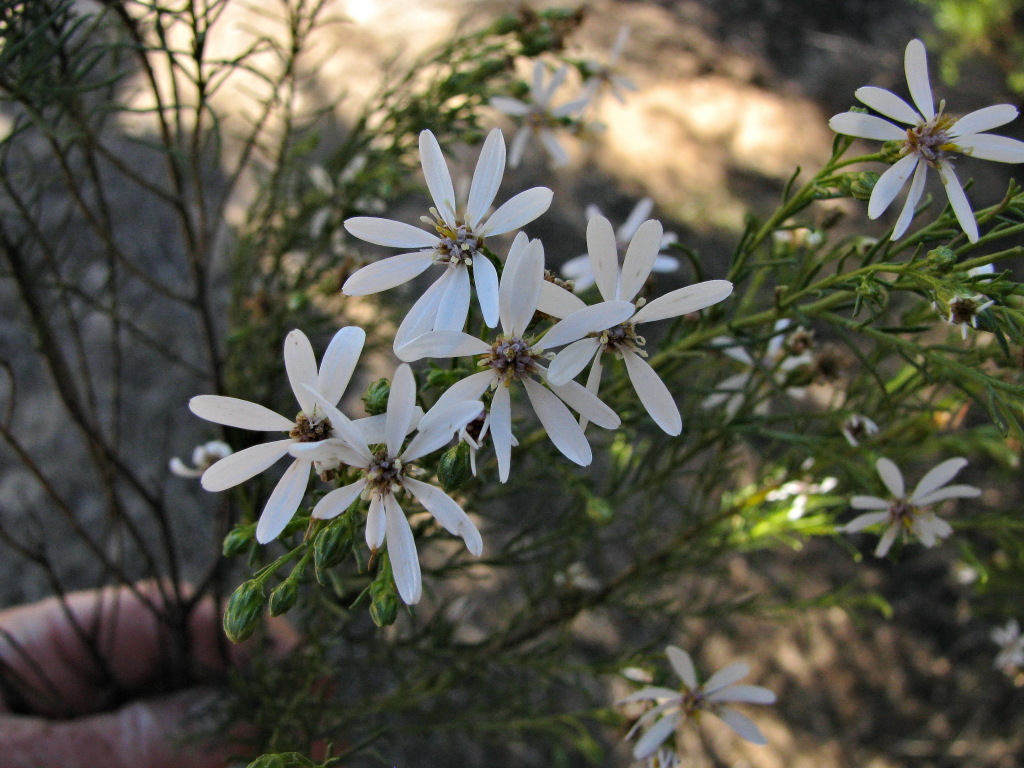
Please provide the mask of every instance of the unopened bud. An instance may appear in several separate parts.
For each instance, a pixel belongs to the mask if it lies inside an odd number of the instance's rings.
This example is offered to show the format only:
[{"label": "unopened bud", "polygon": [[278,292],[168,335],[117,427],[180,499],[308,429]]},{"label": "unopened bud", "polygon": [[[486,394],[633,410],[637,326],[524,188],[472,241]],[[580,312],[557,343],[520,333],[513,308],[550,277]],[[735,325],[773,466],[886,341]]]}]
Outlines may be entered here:
[{"label": "unopened bud", "polygon": [[346,515],[330,521],[316,536],[314,543],[314,563],[318,576],[321,571],[329,569],[341,563],[352,550],[352,530]]},{"label": "unopened bud", "polygon": [[253,524],[246,524],[237,526],[225,536],[222,547],[223,556],[230,557],[240,554],[246,550],[253,542],[254,528]]},{"label": "unopened bud", "polygon": [[442,455],[438,465],[437,476],[441,486],[447,493],[464,485],[472,476],[470,456],[470,446],[465,442],[461,441],[456,445],[450,448]]},{"label": "unopened bud", "polygon": [[256,628],[261,618],[266,599],[261,580],[252,579],[245,582],[236,589],[229,599],[224,615],[223,624],[225,633],[232,642],[239,643],[248,638]]},{"label": "unopened bud", "polygon": [[275,588],[272,592],[269,601],[269,612],[271,616],[280,616],[287,612],[295,605],[298,595],[298,585],[295,579],[288,578]]},{"label": "unopened bud", "polygon": [[366,412],[370,415],[378,415],[386,413],[388,400],[390,391],[390,383],[388,379],[382,378],[370,384],[362,397]]}]

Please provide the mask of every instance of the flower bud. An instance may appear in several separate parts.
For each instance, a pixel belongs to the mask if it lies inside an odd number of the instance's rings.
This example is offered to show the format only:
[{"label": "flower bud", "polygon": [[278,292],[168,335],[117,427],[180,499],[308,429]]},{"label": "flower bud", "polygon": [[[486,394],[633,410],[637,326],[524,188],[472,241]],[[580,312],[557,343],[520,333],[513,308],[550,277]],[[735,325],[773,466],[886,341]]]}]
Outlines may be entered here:
[{"label": "flower bud", "polygon": [[947,271],[957,263],[957,258],[952,249],[944,245],[936,248],[928,252],[927,256],[931,264],[943,272]]},{"label": "flower bud", "polygon": [[254,631],[261,618],[266,599],[261,581],[257,579],[252,579],[240,585],[230,597],[224,615],[223,624],[225,633],[232,642],[239,643],[248,638]]},{"label": "flower bud", "polygon": [[377,575],[371,584],[369,590],[371,601],[369,612],[372,619],[377,626],[382,628],[393,624],[397,617],[399,602],[397,591],[389,561],[386,554],[383,554]]},{"label": "flower bud", "polygon": [[314,540],[314,563],[317,573],[335,566],[342,562],[352,550],[352,530],[347,515],[330,521],[324,528],[319,531]]},{"label": "flower bud", "polygon": [[246,524],[237,526],[227,534],[223,542],[222,551],[224,557],[231,557],[242,553],[252,544],[255,527],[251,524]]},{"label": "flower bud", "polygon": [[865,171],[858,173],[849,175],[849,194],[857,200],[866,201],[870,199],[873,189],[879,178],[879,174],[872,171]]},{"label": "flower bud", "polygon": [[437,476],[441,486],[447,493],[464,485],[472,476],[470,457],[470,446],[466,443],[461,441],[456,445],[450,448],[442,455],[438,465]]},{"label": "flower bud", "polygon": [[384,377],[370,384],[362,397],[366,412],[371,416],[383,414],[386,412],[390,389],[390,381]]},{"label": "flower bud", "polygon": [[287,612],[295,605],[298,595],[298,586],[297,581],[289,577],[274,589],[271,594],[269,601],[269,612],[271,616],[280,616]]}]

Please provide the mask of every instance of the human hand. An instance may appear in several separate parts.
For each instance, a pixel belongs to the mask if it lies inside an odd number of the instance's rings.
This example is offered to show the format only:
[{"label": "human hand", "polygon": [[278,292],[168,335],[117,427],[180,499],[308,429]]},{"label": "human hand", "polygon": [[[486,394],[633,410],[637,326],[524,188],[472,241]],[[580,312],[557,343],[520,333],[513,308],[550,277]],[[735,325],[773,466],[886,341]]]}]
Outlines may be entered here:
[{"label": "human hand", "polygon": [[[152,692],[166,688],[173,634],[139,596],[159,606],[161,592],[153,582],[144,582],[135,588],[117,587],[68,594],[63,603],[56,598],[0,611],[0,681],[12,704],[11,691],[17,691],[17,712],[0,699],[0,764],[12,768],[216,768],[225,764],[231,751],[227,743],[199,742],[188,736],[189,723],[211,703],[216,691],[211,685],[230,665],[244,663],[248,651],[244,645],[224,650],[219,608],[211,598],[199,601],[190,615],[186,639],[191,667],[187,674],[200,685],[158,695]],[[272,652],[284,653],[295,645],[295,634],[284,620],[267,623]]]}]

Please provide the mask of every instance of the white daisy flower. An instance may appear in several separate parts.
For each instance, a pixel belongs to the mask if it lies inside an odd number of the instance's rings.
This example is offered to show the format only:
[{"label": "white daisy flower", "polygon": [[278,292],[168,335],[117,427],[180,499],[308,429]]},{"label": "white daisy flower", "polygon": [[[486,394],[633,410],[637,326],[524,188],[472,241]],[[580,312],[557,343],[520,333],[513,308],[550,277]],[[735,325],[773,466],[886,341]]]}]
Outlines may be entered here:
[{"label": "white daisy flower", "polygon": [[[289,381],[301,409],[296,417],[290,418],[278,414],[261,405],[236,398],[216,395],[202,395],[191,398],[189,406],[194,414],[209,421],[231,427],[268,432],[285,432],[288,438],[247,448],[224,458],[211,465],[202,475],[201,486],[208,491],[222,491],[244,482],[268,468],[286,455],[293,444],[326,440],[333,436],[333,425],[308,388],[315,390],[325,401],[336,404],[342,397],[354,370],[365,340],[365,333],[359,327],[347,327],[339,330],[332,339],[318,372],[315,355],[308,339],[301,330],[292,330],[285,339],[284,358]],[[278,536],[293,516],[305,494],[312,462],[298,457],[284,473],[268,500],[257,525],[256,540],[266,544]],[[363,420],[361,428],[376,434],[381,422],[379,416]]]},{"label": "white daisy flower", "polygon": [[703,685],[699,686],[693,661],[687,652],[670,644],[666,650],[671,665],[682,681],[681,689],[677,690],[656,686],[647,687],[619,701],[618,705],[645,700],[655,702],[655,706],[640,717],[625,738],[630,738],[641,729],[647,729],[634,746],[633,757],[640,760],[655,754],[664,741],[672,735],[683,721],[689,719],[697,720],[701,712],[709,712],[720,718],[742,738],[752,743],[763,745],[768,742],[761,731],[748,717],[726,705],[734,703],[771,704],[776,700],[775,694],[764,687],[736,683],[749,673],[749,666],[742,662],[732,664],[715,673]]},{"label": "white daisy flower", "polygon": [[993,642],[999,646],[999,651],[994,660],[993,666],[1010,674],[1024,668],[1024,638],[1017,620],[1011,618],[1004,627],[997,627],[992,630],[990,636]]},{"label": "white daisy flower", "polygon": [[1008,123],[1018,116],[1017,108],[1008,104],[995,105],[974,111],[958,119],[945,113],[945,101],[941,102],[936,113],[929,79],[925,47],[921,41],[914,39],[908,44],[905,54],[905,69],[910,94],[916,108],[888,90],[876,87],[862,87],[854,93],[858,100],[890,119],[911,127],[907,128],[877,116],[848,112],[833,116],[828,125],[838,133],[862,138],[903,142],[899,153],[903,156],[879,178],[872,191],[868,207],[869,218],[875,219],[885,211],[909,179],[913,176],[908,196],[891,237],[898,238],[907,230],[923,192],[928,166],[938,172],[958,221],[972,243],[979,239],[978,226],[964,191],[954,172],[953,160],[960,155],[1007,163],[1024,162],[1024,142],[984,132]]},{"label": "white daisy flower", "polygon": [[[792,356],[785,348],[785,330],[791,325],[788,317],[777,320],[774,326],[775,333],[768,342],[763,358],[755,359],[731,337],[720,337],[714,340],[724,354],[746,366],[746,370],[727,378],[716,385],[716,392],[706,397],[702,402],[702,408],[709,409],[723,405],[729,418],[735,416],[744,401],[746,391],[752,381],[765,374],[770,374],[778,385],[782,385],[791,371],[812,361],[812,354],[808,351]],[[804,387],[787,387],[785,391],[792,399],[801,400],[806,394]],[[767,403],[760,403],[757,412],[765,409]]]},{"label": "white daisy flower", "polygon": [[852,414],[844,423],[841,430],[843,435],[851,447],[855,448],[859,446],[860,441],[878,433],[879,429],[878,425],[870,418],[859,414]]},{"label": "white daisy flower", "polygon": [[549,156],[553,167],[560,167],[569,163],[569,155],[559,143],[555,131],[563,126],[564,118],[575,116],[582,112],[589,103],[591,95],[586,93],[581,97],[556,107],[551,105],[552,97],[565,80],[570,68],[565,64],[553,73],[550,80],[546,82],[546,68],[542,60],[537,60],[534,66],[529,101],[525,102],[515,98],[498,96],[490,98],[490,105],[510,116],[523,118],[523,123],[512,140],[508,162],[510,168],[516,168],[521,161],[527,142],[532,135],[536,136]]},{"label": "white daisy flower", "polygon": [[436,231],[429,232],[401,222],[376,217],[353,217],[344,222],[345,229],[355,237],[379,245],[418,250],[386,258],[364,267],[349,277],[342,289],[346,295],[367,295],[405,284],[434,264],[446,267],[444,273],[415,303],[396,334],[395,348],[429,330],[462,330],[468,314],[472,278],[484,322],[494,328],[498,319],[498,277],[494,266],[483,252],[485,238],[519,229],[545,212],[551,203],[552,191],[544,187],[536,187],[517,194],[488,216],[488,211],[500,186],[505,166],[505,144],[500,129],[494,129],[488,136],[481,151],[465,205],[457,206],[453,183],[438,142],[429,130],[422,131],[419,138],[422,169],[434,204],[430,210],[431,216],[422,219]]},{"label": "white daisy flower", "polygon": [[[653,199],[645,197],[638,202],[623,224],[615,232],[615,242],[618,250],[625,250],[641,225],[648,217],[653,209]],[[573,289],[576,293],[581,293],[595,284],[595,278],[589,255],[585,253],[564,262],[561,268],[562,276],[574,282]],[[663,234],[658,253],[651,268],[651,273],[668,273],[676,271],[680,265],[679,260],[674,257],[662,254],[665,249],[677,241],[677,236],[671,232]],[[597,217],[603,215],[598,206],[591,204],[586,207],[586,217],[588,222]]]},{"label": "white daisy flower", "polygon": [[[596,394],[600,384],[603,353],[613,353],[623,360],[630,380],[641,402],[653,420],[669,435],[679,435],[682,429],[682,420],[671,393],[654,370],[646,361],[645,339],[637,333],[637,326],[649,322],[680,316],[706,308],[727,298],[733,290],[732,282],[724,280],[711,280],[678,289],[645,304],[625,320],[598,330],[569,345],[557,355],[549,369],[549,380],[557,386],[572,379],[591,361],[591,368],[586,389]],[[648,279],[662,242],[662,226],[657,220],[649,220],[640,225],[630,242],[620,268],[616,240],[610,223],[601,215],[590,220],[587,231],[589,256],[599,291],[606,302],[632,301]]]},{"label": "white daisy flower", "polygon": [[[533,408],[552,442],[569,459],[582,466],[590,465],[593,453],[583,432],[566,405],[600,426],[611,429],[620,426],[619,417],[592,393],[574,381],[544,386],[548,371],[540,362],[546,358],[545,351],[574,341],[588,333],[620,322],[632,313],[633,307],[627,302],[608,302],[596,307],[585,307],[557,323],[538,339],[527,336],[527,330],[541,299],[543,280],[543,247],[539,240],[531,241],[521,232],[511,247],[500,282],[499,296],[501,332],[490,342],[457,331],[437,331],[423,335],[396,351],[401,360],[412,361],[427,357],[438,358],[478,355],[481,370],[454,384],[438,401],[478,398],[490,388],[493,394],[487,417],[487,426],[497,457],[500,481],[508,480],[512,447],[511,388],[513,384],[522,384]],[[578,302],[569,292],[562,293]]]},{"label": "white daisy flower", "polygon": [[634,82],[626,76],[619,73],[616,67],[628,41],[631,29],[627,24],[620,28],[609,54],[606,63],[602,64],[594,60],[588,60],[584,62],[588,75],[584,85],[584,92],[588,97],[591,106],[595,107],[600,97],[604,91],[608,91],[621,103],[625,103],[625,92],[630,91],[634,92],[638,90]]},{"label": "white daisy flower", "polygon": [[850,507],[860,510],[869,510],[841,528],[846,533],[858,532],[868,527],[884,523],[886,528],[874,552],[876,557],[885,557],[898,535],[915,536],[926,547],[933,547],[938,540],[951,536],[953,530],[950,525],[927,507],[951,498],[973,498],[981,495],[981,490],[971,485],[946,485],[968,462],[963,458],[952,458],[941,463],[924,475],[910,496],[906,496],[904,480],[899,468],[889,459],[882,457],[876,461],[876,469],[883,482],[894,498],[887,499],[871,496],[853,496]]},{"label": "white daisy flower", "polygon": [[211,466],[217,461],[224,458],[232,453],[231,447],[225,442],[218,440],[214,440],[195,447],[192,453],[192,467],[187,466],[179,457],[175,456],[169,462],[169,469],[173,475],[185,478],[199,478]]},{"label": "white daisy flower", "polygon": [[441,490],[414,477],[418,472],[413,462],[447,444],[456,432],[477,416],[483,407],[479,401],[456,399],[439,402],[418,421],[417,433],[403,449],[406,437],[416,424],[416,387],[412,372],[408,365],[400,365],[393,378],[385,415],[383,447],[374,452],[369,448],[376,440],[370,440],[323,396],[309,387],[306,393],[313,397],[334,426],[338,437],[315,444],[297,444],[289,447],[298,460],[307,461],[336,457],[349,466],[362,471],[363,476],[353,483],[331,491],[318,502],[311,513],[314,518],[331,519],[342,513],[361,496],[370,502],[364,537],[371,551],[376,552],[386,541],[396,585],[404,603],[411,605],[419,602],[422,592],[421,571],[412,530],[396,495],[407,491],[450,533],[462,537],[469,551],[477,557],[482,553],[482,539],[476,527],[459,505]]}]

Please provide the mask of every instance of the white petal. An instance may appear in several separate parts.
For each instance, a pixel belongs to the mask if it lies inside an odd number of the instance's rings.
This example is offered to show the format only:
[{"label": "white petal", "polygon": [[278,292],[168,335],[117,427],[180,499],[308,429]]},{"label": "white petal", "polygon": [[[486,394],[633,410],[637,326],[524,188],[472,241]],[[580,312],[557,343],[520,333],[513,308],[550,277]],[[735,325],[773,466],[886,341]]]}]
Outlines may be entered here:
[{"label": "white petal", "polygon": [[763,745],[767,744],[767,740],[761,731],[749,718],[735,710],[727,707],[711,710],[742,738],[747,741],[756,744]]},{"label": "white petal", "polygon": [[430,130],[425,130],[420,133],[419,140],[419,146],[422,168],[429,191],[436,207],[442,217],[448,225],[454,227],[456,223],[455,208],[455,193],[449,172],[439,144]]},{"label": "white petal", "polygon": [[921,506],[930,506],[942,501],[954,498],[974,498],[980,496],[982,492],[979,488],[969,485],[959,484],[944,487],[930,493],[918,497],[915,492],[914,503]]},{"label": "white petal", "polygon": [[532,128],[524,125],[516,133],[509,149],[508,164],[509,168],[513,169],[517,168],[521,161],[528,141],[530,136],[533,132]]},{"label": "white petal", "polygon": [[855,97],[866,105],[889,118],[911,125],[915,125],[924,122],[924,118],[904,100],[892,92],[882,88],[867,86],[855,90]]},{"label": "white petal", "polygon": [[365,537],[368,547],[373,551],[379,550],[385,538],[385,510],[383,502],[379,494],[374,494],[371,496],[365,530]]},{"label": "white petal", "polygon": [[977,134],[960,138],[955,141],[961,151],[972,157],[985,160],[1009,163],[1019,163],[1024,162],[1024,142],[1011,138],[986,134]]},{"label": "white petal", "polygon": [[346,511],[359,496],[366,483],[366,479],[362,478],[353,483],[331,491],[318,502],[311,513],[312,517],[318,519],[331,519]]},{"label": "white petal", "polygon": [[696,689],[698,684],[694,665],[691,657],[689,653],[673,645],[669,645],[666,649],[666,653],[671,664],[676,673],[690,691]]},{"label": "white petal", "polygon": [[888,511],[877,511],[860,515],[845,525],[840,528],[844,533],[855,533],[872,526],[886,522],[889,516]]},{"label": "white petal", "polygon": [[898,467],[890,460],[884,457],[880,457],[876,462],[876,469],[883,482],[892,495],[897,498],[903,498],[905,494],[905,486],[902,474]]},{"label": "white petal", "polygon": [[776,700],[776,695],[771,691],[763,687],[754,685],[733,685],[717,691],[707,696],[707,700],[713,702],[737,702],[759,704],[773,704]]},{"label": "white petal", "polygon": [[284,347],[284,362],[291,387],[300,406],[302,411],[308,419],[313,419],[315,411],[315,401],[305,387],[316,389],[318,381],[318,374],[315,356],[311,345],[308,339],[302,331],[296,329],[291,331],[286,337]]},{"label": "white petal", "polygon": [[462,538],[471,554],[479,557],[482,553],[482,539],[476,527],[459,505],[440,489],[426,483],[410,478],[404,478],[403,484],[446,531]]},{"label": "white petal", "polygon": [[493,236],[513,231],[534,220],[549,209],[554,192],[545,187],[535,187],[519,193],[499,207],[479,228],[478,233],[482,236]]},{"label": "white petal", "polygon": [[[569,406],[578,412],[585,422],[592,422],[606,429],[614,429],[621,425],[621,420],[615,412],[596,396],[595,392],[600,380],[600,356],[596,356],[587,388],[572,380],[560,385],[551,385],[551,390]],[[594,381],[594,389],[590,389],[591,377]],[[584,428],[586,423],[580,423],[580,429]]]},{"label": "white petal", "polygon": [[540,298],[537,306],[538,311],[559,319],[566,317],[574,311],[584,308],[586,304],[573,293],[549,281],[545,280],[542,284]]},{"label": "white petal", "polygon": [[508,97],[496,96],[489,99],[489,105],[508,115],[517,116],[522,116],[527,114],[532,110],[532,106],[520,100]]},{"label": "white petal", "polygon": [[656,258],[652,268],[652,272],[657,273],[666,273],[673,272],[679,269],[680,261],[674,257],[661,255]]},{"label": "white petal", "polygon": [[386,516],[386,532],[388,552],[395,581],[400,596],[408,606],[418,603],[422,594],[421,572],[414,538],[408,521],[396,498],[390,492],[384,496]]},{"label": "white petal", "polygon": [[720,689],[731,685],[749,674],[749,666],[744,662],[735,662],[720,670],[710,677],[703,686],[705,693],[709,695]]},{"label": "white petal", "polygon": [[921,159],[915,154],[908,154],[885,171],[875,184],[869,200],[868,215],[870,219],[878,218],[888,207],[901,190],[907,180],[914,171]]},{"label": "white petal", "polygon": [[908,85],[912,98],[920,113],[928,120],[934,117],[934,100],[930,86],[925,46],[920,40],[914,39],[908,43],[905,53],[905,69]]},{"label": "white petal", "polygon": [[[592,98],[592,94],[584,92],[583,96],[555,107],[551,108],[551,116],[558,118],[573,115],[580,113],[589,105]],[[544,141],[545,134],[555,141],[555,134],[551,131],[542,131],[541,136],[542,141]],[[559,145],[557,154],[564,156],[566,163],[569,157]],[[554,153],[549,150],[554,160]],[[559,161],[556,165],[565,163]],[[604,129],[602,125],[598,130]]]},{"label": "white petal", "polygon": [[[370,445],[386,442],[386,424],[387,418],[386,413],[350,421],[350,425],[357,433],[361,435],[365,444]],[[410,426],[410,432],[414,429],[423,416],[423,410],[417,405],[414,409],[414,416]]]},{"label": "white petal", "polygon": [[490,345],[476,337],[460,331],[433,331],[424,334],[395,350],[397,356],[405,362],[411,362],[426,358],[447,358],[483,354],[491,349]]},{"label": "white petal", "polygon": [[523,380],[530,402],[549,438],[559,451],[573,462],[583,466],[589,465],[592,460],[592,452],[586,437],[564,403],[554,394],[532,379]]},{"label": "white petal", "polygon": [[554,387],[563,384],[574,378],[584,369],[601,347],[600,340],[591,337],[581,339],[569,345],[559,352],[551,363],[548,369],[548,380]]},{"label": "white petal", "polygon": [[678,289],[655,299],[640,309],[633,318],[633,323],[642,323],[680,316],[703,309],[722,301],[733,292],[733,284],[726,280],[711,280]]},{"label": "white petal", "polygon": [[671,393],[655,371],[646,361],[630,350],[624,350],[623,358],[629,377],[642,404],[656,424],[671,436],[679,435],[682,430],[682,419]]},{"label": "white petal", "polygon": [[216,395],[200,395],[192,398],[189,403],[190,410],[199,417],[215,423],[238,428],[260,431],[290,431],[294,425],[294,421],[278,414],[261,405],[236,398]]},{"label": "white petal", "polygon": [[450,274],[445,291],[440,301],[434,323],[434,330],[444,330],[461,331],[464,327],[468,316],[471,290],[469,272],[467,267],[460,265],[447,268]]},{"label": "white petal", "polygon": [[406,462],[415,460],[438,449],[452,440],[456,432],[481,415],[485,410],[483,404],[478,400],[465,400],[467,401],[439,402],[425,414],[420,423],[420,429],[401,456],[402,460]]},{"label": "white petal", "polygon": [[485,324],[493,329],[498,323],[499,318],[498,303],[498,276],[495,267],[486,256],[479,254],[473,259],[473,280],[475,284],[477,298]]},{"label": "white petal", "polygon": [[643,689],[616,701],[617,706],[618,705],[640,701],[681,701],[681,695],[679,691],[663,687],[655,686],[649,686]]},{"label": "white petal", "polygon": [[637,230],[630,242],[624,258],[620,276],[619,298],[629,301],[633,299],[643,286],[650,275],[653,264],[660,250],[663,233],[663,228],[660,222],[652,219],[644,222]]},{"label": "white petal", "polygon": [[970,242],[975,243],[979,240],[978,226],[969,202],[951,166],[947,161],[940,161],[939,172],[949,200],[957,219]]},{"label": "white petal", "polygon": [[351,466],[365,466],[365,459],[345,441],[335,438],[331,438],[326,440],[309,443],[293,442],[289,449],[289,453],[293,456],[308,461],[326,462],[338,461]]},{"label": "white petal", "polygon": [[906,201],[893,230],[892,239],[897,239],[902,236],[910,224],[917,205],[923,193],[928,167],[926,163],[918,162]]},{"label": "white petal", "polygon": [[416,396],[416,384],[410,367],[406,364],[402,364],[396,370],[392,380],[387,404],[386,441],[389,456],[394,457],[398,456],[406,436],[409,432],[409,426],[412,420]]},{"label": "white petal", "polygon": [[483,145],[473,176],[466,211],[466,223],[470,228],[475,230],[480,221],[491,205],[500,186],[506,161],[506,149],[501,129],[495,128],[489,134]]},{"label": "white petal", "polygon": [[643,734],[634,747],[633,752],[634,758],[641,760],[645,759],[655,752],[660,745],[674,732],[681,719],[680,713],[673,713],[662,718]]},{"label": "white petal", "polygon": [[256,540],[263,545],[275,539],[281,532],[294,515],[305,493],[309,479],[311,463],[297,458],[282,476],[271,494],[259,519],[256,530]]},{"label": "white petal", "polygon": [[582,255],[570,258],[563,263],[560,269],[562,275],[565,279],[574,281],[574,290],[579,293],[594,284],[594,278],[590,263],[589,255],[583,253]]},{"label": "white petal", "polygon": [[519,232],[514,239],[507,256],[499,284],[499,319],[503,330],[506,334],[511,326],[512,302],[514,294],[514,284],[516,280],[516,274],[523,266],[530,240],[524,232]]},{"label": "white petal", "polygon": [[911,504],[918,504],[920,498],[931,493],[947,483],[969,463],[964,457],[957,457],[943,461],[924,475],[915,488],[910,498]]},{"label": "white petal", "polygon": [[580,339],[590,333],[603,331],[614,327],[626,321],[633,315],[634,306],[626,301],[607,301],[580,309],[558,322],[540,339],[533,345],[534,349],[551,349]]},{"label": "white petal", "polygon": [[889,141],[893,140],[898,141],[906,138],[905,130],[880,117],[854,112],[845,112],[833,116],[828,122],[829,128],[840,134],[862,138]]},{"label": "white petal", "polygon": [[563,65],[556,70],[552,75],[551,79],[545,87],[543,84],[543,77],[544,71],[543,61],[538,59],[537,64],[534,69],[533,94],[536,103],[544,105],[548,104],[551,98],[564,81],[568,73],[568,65]]},{"label": "white petal", "polygon": [[431,411],[441,408],[443,404],[456,403],[469,400],[478,400],[487,389],[494,378],[493,371],[483,371],[471,375],[455,383],[438,398]]},{"label": "white petal", "polygon": [[406,316],[400,324],[395,334],[394,347],[396,351],[419,336],[432,330],[440,303],[447,289],[447,285],[452,275],[452,270],[445,269],[441,275],[423,294],[413,305]]},{"label": "white petal", "polygon": [[[620,244],[626,244],[633,238],[642,223],[647,220],[654,206],[653,199],[646,197],[638,201],[627,218],[615,232],[617,242]],[[588,220],[592,217],[588,216]]]},{"label": "white petal", "polygon": [[205,490],[213,492],[221,491],[239,484],[262,472],[288,453],[288,449],[294,442],[290,438],[254,446],[234,453],[216,462],[203,473],[201,484]]},{"label": "white petal", "polygon": [[617,298],[619,271],[617,248],[614,233],[610,223],[604,216],[596,216],[588,222],[586,238],[592,269],[598,289],[605,300],[613,300]]},{"label": "white petal", "polygon": [[954,137],[967,136],[996,128],[1012,121],[1018,116],[1017,108],[1009,104],[991,106],[971,112],[957,120],[949,130],[949,136]]},{"label": "white petal", "polygon": [[[538,131],[538,136],[545,150],[549,156],[553,168],[559,168],[565,166],[570,162],[570,158],[566,150],[562,147],[553,131],[542,129]],[[570,105],[563,105],[563,110]],[[560,110],[553,110],[553,114]],[[575,110],[567,110],[568,113]]]},{"label": "white petal", "polygon": [[431,232],[426,231],[405,223],[376,217],[353,217],[344,222],[345,229],[353,236],[364,241],[383,246],[405,248],[433,248],[438,242],[438,236]]},{"label": "white petal", "polygon": [[866,510],[885,510],[889,508],[891,501],[874,496],[858,495],[851,498],[851,507],[855,509]]},{"label": "white petal", "polygon": [[536,310],[540,297],[541,287],[543,283],[543,246],[539,240],[533,240],[526,246],[517,262],[514,272],[510,276],[507,263],[499,288],[499,304],[507,307],[507,315],[502,320],[502,327],[506,334],[516,337],[522,337]]},{"label": "white petal", "polygon": [[888,553],[896,539],[900,529],[898,524],[890,524],[887,528],[880,539],[873,555],[878,558],[885,557]]},{"label": "white petal", "polygon": [[511,409],[509,388],[499,383],[494,393],[490,408],[490,432],[498,465],[499,479],[503,483],[507,481],[510,472],[511,450],[513,439],[511,428]]},{"label": "white petal", "polygon": [[321,392],[327,401],[336,404],[341,398],[351,378],[365,342],[365,333],[360,327],[350,326],[340,329],[334,336],[323,357],[318,376],[316,389]]},{"label": "white petal", "polygon": [[420,251],[393,256],[365,265],[350,276],[342,286],[342,291],[345,295],[354,296],[368,295],[393,288],[408,282],[424,272],[433,262],[433,250],[428,251]]}]

